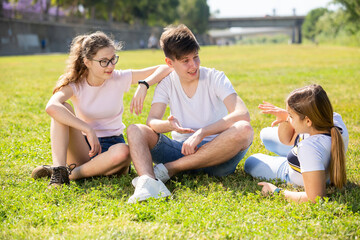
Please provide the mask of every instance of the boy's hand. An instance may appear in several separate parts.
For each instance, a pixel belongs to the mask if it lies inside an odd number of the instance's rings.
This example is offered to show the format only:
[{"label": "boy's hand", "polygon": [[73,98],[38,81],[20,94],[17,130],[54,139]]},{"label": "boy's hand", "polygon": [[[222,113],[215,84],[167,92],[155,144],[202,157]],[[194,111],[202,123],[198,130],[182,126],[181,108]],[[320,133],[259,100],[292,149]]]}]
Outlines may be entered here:
[{"label": "boy's hand", "polygon": [[263,104],[259,104],[258,108],[262,110],[261,113],[266,114],[271,114],[275,116],[276,118],[276,120],[272,122],[271,127],[273,127],[282,122],[283,122],[287,121],[288,117],[288,113],[286,110],[273,105],[273,104],[263,101]]},{"label": "boy's hand", "polygon": [[184,155],[188,155],[193,154],[198,150],[198,144],[200,144],[204,137],[201,135],[199,130],[198,130],[183,143],[182,149],[181,153]]},{"label": "boy's hand", "polygon": [[189,133],[193,133],[196,132],[192,129],[188,128],[182,128],[179,123],[177,119],[173,116],[171,114],[168,118],[168,120],[170,124],[172,131],[175,131],[182,134]]},{"label": "boy's hand", "polygon": [[144,84],[140,84],[137,88],[137,89],[131,101],[130,106],[130,111],[132,114],[134,110],[135,112],[136,116],[137,115],[141,114],[143,106],[143,103],[145,99],[147,92],[147,88]]}]

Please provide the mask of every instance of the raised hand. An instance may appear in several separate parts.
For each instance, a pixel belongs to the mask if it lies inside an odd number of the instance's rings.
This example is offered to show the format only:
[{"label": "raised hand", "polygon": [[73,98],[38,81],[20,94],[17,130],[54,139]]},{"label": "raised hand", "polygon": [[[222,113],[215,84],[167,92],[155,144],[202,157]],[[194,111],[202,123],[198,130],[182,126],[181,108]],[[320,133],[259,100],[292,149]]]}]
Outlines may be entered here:
[{"label": "raised hand", "polygon": [[181,127],[179,122],[178,121],[174,116],[170,115],[168,118],[168,120],[172,129],[172,131],[175,131],[182,134],[189,133],[194,133],[195,131],[193,129],[189,128],[185,128]]},{"label": "raised hand", "polygon": [[278,107],[272,104],[265,101],[263,101],[263,104],[259,104],[258,108],[262,110],[261,112],[264,114],[271,114],[275,116],[276,118],[276,120],[272,122],[271,127],[273,127],[282,122],[283,122],[287,121],[288,117],[288,112],[284,109]]}]

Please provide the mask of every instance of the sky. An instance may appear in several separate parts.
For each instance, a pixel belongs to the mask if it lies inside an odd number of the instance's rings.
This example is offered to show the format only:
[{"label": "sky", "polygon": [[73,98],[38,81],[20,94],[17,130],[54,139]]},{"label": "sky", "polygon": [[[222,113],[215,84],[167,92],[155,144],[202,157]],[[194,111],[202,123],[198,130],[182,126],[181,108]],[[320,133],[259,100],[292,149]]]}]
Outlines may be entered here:
[{"label": "sky", "polygon": [[[296,8],[296,15],[305,15],[313,9],[321,7],[327,7],[331,0],[206,0],[210,8],[210,13],[214,13],[217,9],[221,12],[215,16],[218,17],[259,17],[267,15],[273,15],[273,9],[276,9],[276,16],[289,16],[293,15],[293,9]],[[335,6],[331,5],[333,6],[329,8],[331,9]]]}]

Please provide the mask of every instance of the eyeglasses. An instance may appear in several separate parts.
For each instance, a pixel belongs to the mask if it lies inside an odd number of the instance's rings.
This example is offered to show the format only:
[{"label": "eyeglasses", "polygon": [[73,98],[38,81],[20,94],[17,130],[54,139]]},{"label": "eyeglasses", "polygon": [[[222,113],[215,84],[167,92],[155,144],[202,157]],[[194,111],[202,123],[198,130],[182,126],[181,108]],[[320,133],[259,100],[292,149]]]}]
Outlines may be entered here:
[{"label": "eyeglasses", "polygon": [[100,66],[104,68],[108,66],[111,62],[112,65],[114,65],[118,62],[119,56],[115,55],[117,56],[115,56],[111,59],[109,60],[105,59],[99,60],[92,59],[92,61],[96,61],[99,62]]}]

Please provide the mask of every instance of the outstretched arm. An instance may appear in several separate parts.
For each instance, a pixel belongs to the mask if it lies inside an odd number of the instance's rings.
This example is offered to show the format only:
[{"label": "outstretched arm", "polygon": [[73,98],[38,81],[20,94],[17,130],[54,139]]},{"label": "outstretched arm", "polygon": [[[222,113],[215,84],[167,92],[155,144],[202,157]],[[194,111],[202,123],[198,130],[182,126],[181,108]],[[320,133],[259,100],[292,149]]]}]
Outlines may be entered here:
[{"label": "outstretched arm", "polygon": [[270,103],[263,101],[263,104],[259,104],[258,108],[262,110],[261,112],[265,114],[269,114],[273,115],[277,118],[272,122],[271,127],[273,127],[279,124],[278,133],[279,139],[283,144],[288,145],[293,145],[297,134],[294,129],[288,121],[288,112],[284,109],[278,107]]},{"label": "outstretched arm", "polygon": [[164,133],[172,131],[176,131],[180,133],[192,133],[195,131],[194,130],[187,128],[182,128],[180,124],[177,119],[173,116],[169,116],[167,120],[161,120],[164,115],[166,108],[167,105],[163,103],[153,103],[151,107],[147,121],[147,125],[152,128],[155,132],[160,133]]},{"label": "outstretched arm", "polygon": [[[285,197],[286,199],[297,202],[303,202],[310,201],[315,202],[317,197],[324,197],[326,194],[326,180],[325,171],[321,170],[322,171],[303,172],[302,174],[304,182],[305,192],[294,192],[286,190],[280,191]],[[259,182],[258,185],[262,186],[262,194],[267,195],[273,193],[277,187],[271,183],[265,182]]]},{"label": "outstretched arm", "polygon": [[[132,84],[138,84],[139,79],[140,80],[144,80],[149,86],[151,86],[159,82],[165,77],[172,71],[172,69],[166,65],[158,65],[160,66],[151,67],[140,70],[133,70],[132,73]],[[139,85],[131,101],[130,105],[130,109],[131,113],[135,112],[136,115],[142,114],[141,113],[143,107],[143,103],[145,99],[147,92],[147,86],[143,84],[139,84]]]}]

